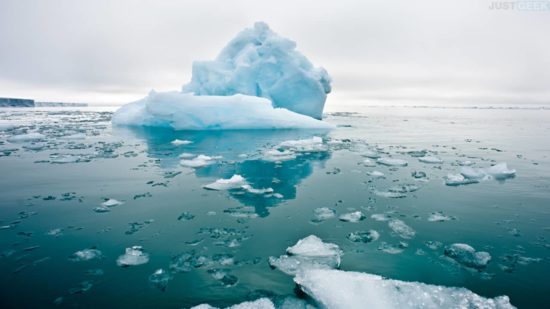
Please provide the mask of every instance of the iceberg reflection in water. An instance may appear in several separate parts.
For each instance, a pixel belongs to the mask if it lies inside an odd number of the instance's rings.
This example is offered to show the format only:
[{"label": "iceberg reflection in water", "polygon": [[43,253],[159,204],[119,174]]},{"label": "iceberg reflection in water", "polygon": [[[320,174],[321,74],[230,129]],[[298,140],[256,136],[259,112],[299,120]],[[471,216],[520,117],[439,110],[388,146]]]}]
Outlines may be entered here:
[{"label": "iceberg reflection in water", "polygon": [[[249,190],[234,189],[229,190],[229,194],[245,206],[252,206],[259,217],[269,216],[269,208],[287,200],[296,198],[297,185],[311,174],[316,166],[322,168],[331,155],[327,148],[299,149],[286,147],[284,142],[318,139],[327,135],[327,130],[239,130],[217,131],[176,131],[165,128],[136,127],[125,129],[119,128],[118,134],[124,135],[127,131],[146,142],[146,150],[149,157],[158,160],[158,166],[167,170],[180,169],[181,160],[195,158],[202,155],[214,158],[210,163],[192,170],[197,177],[207,179],[211,182],[217,179],[228,179],[235,175],[241,175],[249,186]],[[285,156],[273,157],[272,152],[285,153]],[[174,141],[190,141],[190,143],[183,143]]]}]

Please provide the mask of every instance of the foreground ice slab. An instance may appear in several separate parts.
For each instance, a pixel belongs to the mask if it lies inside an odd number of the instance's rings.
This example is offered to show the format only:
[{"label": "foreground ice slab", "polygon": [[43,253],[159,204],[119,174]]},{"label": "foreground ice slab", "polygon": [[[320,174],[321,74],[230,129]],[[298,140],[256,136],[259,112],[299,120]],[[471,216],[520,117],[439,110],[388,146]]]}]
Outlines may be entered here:
[{"label": "foreground ice slab", "polygon": [[183,87],[182,92],[157,93],[153,91],[144,99],[125,105],[114,114],[112,121],[115,125],[168,127],[177,130],[267,129],[314,128],[332,128],[332,125],[320,121],[327,94],[331,91],[330,78],[324,68],[315,68],[309,60],[295,49],[295,43],[274,33],[265,23],[257,22],[253,28],[243,30],[225,47],[215,60],[194,62],[191,82]]},{"label": "foreground ice slab", "polygon": [[272,257],[269,258],[269,263],[271,267],[276,268],[285,273],[290,275],[294,275],[306,269],[319,269],[317,268],[328,269],[339,267],[343,253],[336,244],[326,243],[316,236],[311,235],[298,241],[294,246],[287,248],[287,255],[283,255],[278,258]]},{"label": "foreground ice slab", "polygon": [[247,95],[267,98],[272,102],[274,107],[282,107],[292,111],[318,119],[321,119],[323,109],[327,94],[331,91],[330,78],[327,72],[322,68],[315,68],[309,60],[296,50],[296,43],[280,36],[271,30],[267,24],[258,21],[253,28],[246,29],[237,35],[221,52],[214,61],[198,61],[194,62],[191,82],[183,87],[183,92],[191,92],[200,96],[209,95],[226,96],[240,93]]},{"label": "foreground ice slab", "polygon": [[458,288],[446,287],[415,282],[408,282],[386,279],[380,276],[363,273],[324,269],[311,269],[297,274],[294,280],[301,288],[307,294],[315,300],[322,308],[341,309],[380,308],[384,309],[395,308],[489,308],[513,308],[507,296],[501,296],[491,299],[482,297],[464,288]]},{"label": "foreground ice slab", "polygon": [[156,127],[164,127],[176,130],[220,130],[253,129],[332,129],[334,125],[282,108],[274,108],[268,99],[240,94],[228,96],[197,96],[189,93],[171,92],[158,93],[153,91],[146,97],[136,102],[128,104],[120,108],[113,116],[112,120],[115,125]]}]

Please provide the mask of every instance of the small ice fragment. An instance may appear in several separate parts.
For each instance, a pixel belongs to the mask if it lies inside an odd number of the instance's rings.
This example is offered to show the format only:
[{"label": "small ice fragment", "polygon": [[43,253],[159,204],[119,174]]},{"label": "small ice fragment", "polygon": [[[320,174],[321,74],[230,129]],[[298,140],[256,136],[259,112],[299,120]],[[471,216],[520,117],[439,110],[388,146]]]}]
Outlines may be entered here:
[{"label": "small ice fragment", "polygon": [[314,219],[312,219],[312,222],[318,223],[335,217],[336,213],[337,212],[333,209],[326,207],[322,207],[314,209]]},{"label": "small ice fragment", "polygon": [[371,215],[371,218],[376,221],[389,221],[391,218],[391,216],[387,214],[375,214]]},{"label": "small ice fragment", "polygon": [[370,242],[376,241],[379,237],[380,236],[378,232],[374,230],[371,230],[367,231],[358,231],[352,232],[347,235],[347,237],[350,241],[355,242],[369,243]]},{"label": "small ice fragment", "polygon": [[287,274],[293,275],[302,270],[308,269],[325,268],[335,268],[339,267],[343,253],[336,244],[329,243],[325,243],[320,239],[314,235],[311,235],[298,241],[294,246],[287,248],[287,255],[283,255],[278,258],[272,257],[269,258],[269,263],[271,267],[276,268]]},{"label": "small ice fragment", "polygon": [[390,254],[399,254],[403,252],[405,248],[409,246],[405,243],[401,242],[398,244],[389,244],[385,242],[381,242],[379,246],[378,245],[378,250]]},{"label": "small ice fragment", "polygon": [[153,274],[149,276],[149,281],[152,286],[164,292],[166,289],[168,285],[169,281],[173,279],[173,277],[170,273],[165,270],[161,268],[161,269],[156,270]]},{"label": "small ice fragment", "polygon": [[449,216],[445,215],[441,212],[435,212],[430,214],[427,220],[430,222],[440,222],[449,221],[453,219]]},{"label": "small ice fragment", "polygon": [[416,179],[420,179],[425,178],[427,177],[426,173],[422,171],[415,171],[411,173],[411,176]]},{"label": "small ice fragment", "polygon": [[285,150],[290,150],[296,152],[303,152],[307,153],[316,152],[324,152],[328,150],[324,144],[322,138],[317,136],[315,136],[309,139],[293,140],[284,141],[280,143],[277,148]]},{"label": "small ice fragment", "polygon": [[193,143],[194,142],[187,140],[183,140],[175,139],[169,143],[171,143],[171,144],[175,146],[186,145]]},{"label": "small ice fragment", "polygon": [[113,207],[118,206],[124,203],[115,199],[109,199],[105,201],[100,204],[104,207]]},{"label": "small ice fragment", "polygon": [[192,159],[183,159],[180,161],[180,165],[187,167],[196,168],[198,168],[213,164],[214,163],[216,159],[213,157],[207,156],[202,154]]},{"label": "small ice fragment", "polygon": [[479,181],[475,179],[470,179],[465,177],[461,174],[448,174],[445,178],[445,184],[448,186],[455,186],[466,185],[476,183],[480,182]]},{"label": "small ice fragment", "polygon": [[72,254],[69,258],[70,261],[76,262],[87,261],[98,258],[102,258],[102,256],[103,256],[101,251],[97,249],[83,249]]},{"label": "small ice fragment", "polygon": [[365,215],[360,211],[356,211],[354,212],[346,213],[339,216],[339,220],[346,222],[350,222],[355,223],[365,219]]},{"label": "small ice fragment", "polygon": [[433,156],[422,156],[424,157],[419,157],[419,161],[423,163],[434,164],[438,164],[443,163],[443,160],[437,157]]},{"label": "small ice fragment", "polygon": [[30,143],[22,145],[22,148],[29,150],[30,150],[36,151],[41,150],[48,146],[47,145],[46,143],[36,143],[32,142],[34,143]]},{"label": "small ice fragment", "polygon": [[475,163],[469,160],[465,160],[465,161],[460,160],[456,162],[458,163],[457,164],[460,166],[470,166],[474,164]]},{"label": "small ice fragment", "polygon": [[392,231],[402,238],[406,239],[410,239],[414,237],[416,233],[413,229],[404,222],[401,220],[397,219],[393,219],[388,222],[388,225]]},{"label": "small ice fragment", "polygon": [[379,158],[377,161],[377,163],[388,166],[406,166],[408,165],[407,161],[401,159],[389,158],[385,157],[387,158]]},{"label": "small ice fragment", "polygon": [[125,254],[119,256],[116,262],[118,266],[123,267],[135,266],[144,264],[149,261],[149,254],[144,252],[141,246],[133,246],[125,249]]},{"label": "small ice fragment", "polygon": [[388,198],[405,198],[407,195],[403,193],[399,192],[387,191],[381,191],[375,190],[374,193],[375,194],[378,196]]},{"label": "small ice fragment", "polygon": [[227,190],[240,188],[245,185],[247,184],[246,179],[240,175],[236,174],[231,177],[232,178],[226,179],[219,179],[212,183],[204,186],[202,187],[209,190]]},{"label": "small ice fragment", "polygon": [[467,267],[478,269],[484,269],[491,260],[491,255],[487,252],[477,251],[469,245],[460,243],[455,243],[445,248],[444,254],[459,263]]},{"label": "small ice fragment", "polygon": [[195,218],[195,215],[191,214],[190,212],[184,211],[178,216],[177,220],[180,221],[182,220],[187,221],[191,220]]},{"label": "small ice fragment", "polygon": [[259,195],[265,194],[269,194],[273,193],[274,190],[271,188],[267,188],[257,189],[247,184],[244,185],[240,187],[249,193]]},{"label": "small ice fragment", "polygon": [[366,150],[360,154],[364,157],[366,157],[372,159],[376,159],[380,158],[380,154],[378,152],[371,150]]},{"label": "small ice fragment", "polygon": [[62,235],[63,230],[60,228],[56,228],[49,230],[47,233],[47,235],[57,237]]},{"label": "small ice fragment", "polygon": [[384,173],[383,173],[379,171],[369,171],[371,172],[367,172],[367,175],[371,176],[375,178],[380,178],[384,177]]},{"label": "small ice fragment", "polygon": [[510,169],[508,168],[506,163],[502,162],[492,166],[486,169],[486,173],[494,177],[495,179],[500,180],[515,177],[516,173],[516,169]]},{"label": "small ice fragment", "polygon": [[93,209],[94,212],[99,213],[105,213],[110,211],[111,210],[107,207],[103,206],[98,206]]}]

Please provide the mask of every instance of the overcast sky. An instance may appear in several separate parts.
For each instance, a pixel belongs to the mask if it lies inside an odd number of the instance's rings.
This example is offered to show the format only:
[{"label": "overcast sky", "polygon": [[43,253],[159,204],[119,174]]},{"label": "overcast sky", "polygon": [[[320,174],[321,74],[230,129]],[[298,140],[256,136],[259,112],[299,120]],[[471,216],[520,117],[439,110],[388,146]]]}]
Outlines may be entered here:
[{"label": "overcast sky", "polygon": [[529,11],[517,9],[490,10],[491,1],[480,0],[428,1],[395,0],[363,1],[342,0],[320,1],[279,0],[275,1],[241,0],[154,1],[78,0],[0,0],[0,96],[25,97],[48,101],[124,103],[141,98],[150,90],[177,90],[190,80],[192,60],[211,60],[235,34],[257,21],[266,21],[274,31],[297,42],[298,48],[316,65],[325,67],[333,79],[333,92],[329,97],[328,105],[349,104],[400,104],[406,102],[448,104],[488,103],[537,104],[550,104],[550,11]]}]

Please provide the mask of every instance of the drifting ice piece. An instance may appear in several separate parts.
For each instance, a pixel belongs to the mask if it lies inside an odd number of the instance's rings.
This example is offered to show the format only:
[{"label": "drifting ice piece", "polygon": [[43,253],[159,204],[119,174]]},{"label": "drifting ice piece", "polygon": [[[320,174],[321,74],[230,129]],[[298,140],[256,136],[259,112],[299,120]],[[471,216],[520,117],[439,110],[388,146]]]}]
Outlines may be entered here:
[{"label": "drifting ice piece", "polygon": [[343,309],[382,308],[386,309],[393,308],[483,308],[491,309],[515,308],[510,302],[508,296],[501,296],[490,299],[482,297],[464,288],[456,288],[425,284],[417,282],[408,282],[385,279],[379,276],[365,273],[323,269],[311,269],[297,274],[294,280],[301,288],[307,294],[317,301],[322,308]]},{"label": "drifting ice piece", "polygon": [[296,44],[292,41],[281,37],[269,29],[267,24],[259,22],[252,28],[243,31],[225,47],[214,61],[200,61],[194,63],[191,82],[183,87],[182,92],[157,93],[153,91],[145,98],[122,107],[113,116],[112,120],[115,125],[166,127],[178,130],[268,129],[319,128],[331,129],[335,126],[320,121],[327,94],[331,91],[330,78],[324,68],[315,68],[307,58],[295,50]]}]

